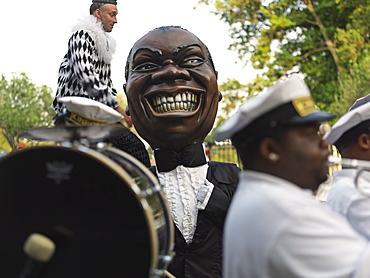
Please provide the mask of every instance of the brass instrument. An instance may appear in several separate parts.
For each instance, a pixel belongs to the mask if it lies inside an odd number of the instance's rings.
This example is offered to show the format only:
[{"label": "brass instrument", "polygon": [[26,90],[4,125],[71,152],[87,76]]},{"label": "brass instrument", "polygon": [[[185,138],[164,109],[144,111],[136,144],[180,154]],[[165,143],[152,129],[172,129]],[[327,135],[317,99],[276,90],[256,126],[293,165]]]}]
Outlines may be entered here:
[{"label": "brass instrument", "polygon": [[328,166],[336,166],[340,165],[343,167],[349,168],[353,168],[357,169],[357,171],[354,182],[355,182],[355,186],[359,192],[363,195],[367,197],[370,197],[370,183],[368,189],[366,189],[359,185],[359,180],[362,174],[367,171],[370,171],[370,161],[364,160],[352,159],[342,158],[334,156],[329,156],[328,159]]}]

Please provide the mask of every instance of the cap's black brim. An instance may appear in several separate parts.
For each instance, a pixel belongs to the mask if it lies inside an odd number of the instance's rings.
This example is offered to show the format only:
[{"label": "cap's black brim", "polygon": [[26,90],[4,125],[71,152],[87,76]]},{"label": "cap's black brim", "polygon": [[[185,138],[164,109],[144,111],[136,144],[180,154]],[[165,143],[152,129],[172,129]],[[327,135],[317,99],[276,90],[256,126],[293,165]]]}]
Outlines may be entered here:
[{"label": "cap's black brim", "polygon": [[327,121],[334,119],[336,116],[330,113],[323,111],[318,111],[320,112],[315,112],[307,116],[303,117],[297,115],[289,119],[285,124],[303,124],[313,122],[321,123]]}]

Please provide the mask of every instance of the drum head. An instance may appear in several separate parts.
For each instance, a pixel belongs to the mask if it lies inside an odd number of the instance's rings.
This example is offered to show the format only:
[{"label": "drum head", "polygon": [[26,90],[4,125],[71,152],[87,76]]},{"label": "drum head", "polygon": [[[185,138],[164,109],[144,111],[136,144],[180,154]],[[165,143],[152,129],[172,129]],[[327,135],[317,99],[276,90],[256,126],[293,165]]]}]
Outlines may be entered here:
[{"label": "drum head", "polygon": [[48,146],[22,150],[9,155],[0,161],[0,277],[17,277],[28,259],[23,250],[23,244],[29,235],[36,232],[47,236],[56,243],[56,251],[50,262],[45,264],[44,277],[62,278],[69,277],[148,277],[151,258],[150,235],[146,225],[146,220],[136,195],[130,186],[131,180],[123,170],[116,170],[103,155],[89,149],[85,152],[72,149],[53,146]]}]

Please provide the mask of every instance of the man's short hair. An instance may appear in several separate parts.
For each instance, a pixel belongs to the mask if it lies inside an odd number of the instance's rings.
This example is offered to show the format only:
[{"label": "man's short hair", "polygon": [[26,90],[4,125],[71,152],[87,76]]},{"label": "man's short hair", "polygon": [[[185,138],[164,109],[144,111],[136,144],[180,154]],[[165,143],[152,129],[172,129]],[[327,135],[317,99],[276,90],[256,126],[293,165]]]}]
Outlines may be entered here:
[{"label": "man's short hair", "polygon": [[90,9],[90,15],[93,15],[95,11],[95,10],[100,9],[104,4],[105,6],[105,3],[95,2],[91,4]]}]

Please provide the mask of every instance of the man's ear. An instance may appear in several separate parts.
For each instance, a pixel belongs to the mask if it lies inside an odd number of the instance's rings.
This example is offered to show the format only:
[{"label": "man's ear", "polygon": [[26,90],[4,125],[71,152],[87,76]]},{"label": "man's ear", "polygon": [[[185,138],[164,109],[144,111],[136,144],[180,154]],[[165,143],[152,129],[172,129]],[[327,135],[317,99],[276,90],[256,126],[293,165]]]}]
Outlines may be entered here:
[{"label": "man's ear", "polygon": [[99,19],[101,19],[100,9],[96,9],[93,14],[95,14],[93,15]]},{"label": "man's ear", "polygon": [[262,139],[259,145],[259,148],[260,156],[264,159],[272,163],[279,161],[280,157],[280,151],[279,145],[277,141],[271,138],[267,137],[266,137]]},{"label": "man's ear", "polygon": [[370,149],[370,137],[369,139],[370,134],[369,134],[364,133],[360,135],[357,139],[357,144],[358,144],[360,148],[368,150]]}]

